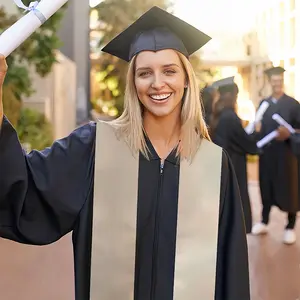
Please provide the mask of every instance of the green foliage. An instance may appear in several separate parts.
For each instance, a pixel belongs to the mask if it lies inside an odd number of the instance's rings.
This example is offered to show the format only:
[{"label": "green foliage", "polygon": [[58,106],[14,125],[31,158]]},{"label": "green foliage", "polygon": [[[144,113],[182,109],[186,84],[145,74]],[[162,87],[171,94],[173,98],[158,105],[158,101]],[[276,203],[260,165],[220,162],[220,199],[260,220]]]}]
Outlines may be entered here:
[{"label": "green foliage", "polygon": [[[101,25],[98,31],[100,31],[102,37],[99,42],[99,49],[101,48],[113,38],[137,19],[146,11],[155,5],[165,9],[170,8],[171,4],[169,0],[105,0],[98,5],[95,9],[97,11]],[[115,100],[115,106],[120,114],[123,109],[123,99],[126,79],[126,75],[128,64],[121,60],[113,57],[105,53],[102,53],[101,57],[93,67],[99,75],[97,81],[101,84],[103,88],[99,96],[102,100],[106,101]],[[96,110],[101,112],[101,107],[95,106],[96,100],[93,102]]]},{"label": "green foliage", "polygon": [[[63,15],[63,10],[59,10],[46,22],[38,29],[25,41],[10,55],[7,58],[7,62],[9,67],[6,78],[5,84],[10,84],[14,87],[13,90],[19,100],[21,100],[22,96],[30,96],[34,91],[32,87],[28,69],[29,66],[34,66],[35,71],[42,77],[46,76],[52,69],[53,64],[56,62],[55,55],[55,51],[60,45],[60,41],[56,33]],[[21,18],[23,13],[21,9],[18,14],[13,15],[9,15],[5,12],[4,8],[0,8],[0,31],[4,31],[20,18]],[[30,0],[24,0],[24,5],[29,5]]]},{"label": "green foliage", "polygon": [[[52,138],[51,126],[45,119],[43,115],[31,110],[27,109],[22,110],[22,98],[32,95],[34,92],[31,81],[29,68],[34,69],[38,75],[44,77],[49,74],[56,60],[56,50],[60,45],[60,41],[56,33],[59,27],[63,14],[64,6],[39,28],[11,54],[7,58],[8,70],[4,84],[3,91],[3,96],[4,112],[11,122],[18,130],[20,141],[30,143],[33,148],[40,149],[51,144]],[[22,10],[18,10],[17,14],[11,15],[7,14],[4,7],[0,7],[0,33],[8,28],[24,15]],[[23,0],[23,3],[28,6],[31,0]]]},{"label": "green foliage", "polygon": [[24,108],[21,112],[20,117],[16,129],[21,143],[27,143],[31,145],[31,149],[35,149],[40,150],[51,145],[53,141],[53,136],[51,124],[47,121],[44,115],[32,109]]},{"label": "green foliage", "polygon": [[8,118],[14,127],[16,127],[20,116],[21,106],[22,106],[21,101],[18,100],[14,92],[13,91],[13,87],[10,83],[9,85],[5,85],[3,88],[3,105],[5,114]]}]

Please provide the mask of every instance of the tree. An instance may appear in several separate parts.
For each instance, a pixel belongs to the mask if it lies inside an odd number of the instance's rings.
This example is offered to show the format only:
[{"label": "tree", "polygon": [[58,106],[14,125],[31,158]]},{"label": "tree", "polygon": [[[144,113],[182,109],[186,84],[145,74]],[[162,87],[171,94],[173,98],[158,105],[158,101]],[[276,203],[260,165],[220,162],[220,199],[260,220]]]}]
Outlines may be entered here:
[{"label": "tree", "polygon": [[[35,70],[40,76],[44,77],[51,71],[53,66],[56,61],[55,51],[60,47],[60,41],[56,33],[63,15],[64,6],[48,20],[38,29],[23,43],[12,53],[7,58],[8,70],[4,84],[3,95],[3,103],[5,113],[14,125],[17,126],[21,116],[22,104],[22,98],[29,96],[34,93],[30,76],[29,67],[33,66]],[[23,10],[19,10],[17,14],[11,15],[7,14],[4,7],[0,7],[0,32],[2,32],[12,25],[20,18],[23,16]],[[23,3],[28,6],[31,0],[23,0]]]},{"label": "tree", "polygon": [[[167,0],[107,0],[102,2],[94,9],[97,11],[99,20],[99,27],[97,30],[100,32],[102,37],[99,42],[98,47],[101,48],[122,31],[137,19],[145,12],[153,6],[158,6],[164,9],[170,9],[171,3]],[[103,53],[100,58],[95,61],[93,65],[93,69],[97,73],[96,77],[100,85],[101,90],[99,95],[102,100],[96,99],[92,99],[93,105],[96,109],[101,112],[101,105],[98,104],[108,101],[113,101],[120,114],[122,112],[126,73],[128,64],[120,59],[111,56],[105,53]]]}]

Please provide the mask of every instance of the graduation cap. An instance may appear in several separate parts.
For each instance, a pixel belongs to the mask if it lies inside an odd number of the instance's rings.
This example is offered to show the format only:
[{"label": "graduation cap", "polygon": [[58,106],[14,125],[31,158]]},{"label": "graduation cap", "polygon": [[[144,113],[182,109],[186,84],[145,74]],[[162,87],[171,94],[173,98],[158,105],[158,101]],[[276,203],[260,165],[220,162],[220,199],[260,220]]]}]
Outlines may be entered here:
[{"label": "graduation cap", "polygon": [[156,6],[154,6],[144,14],[136,21],[116,37],[103,48],[102,51],[111,54],[128,62],[136,55],[142,51],[157,51],[165,49],[172,49],[177,51],[188,57],[207,43],[212,38],[205,34],[189,24]]},{"label": "graduation cap", "polygon": [[219,91],[219,93],[232,92],[236,90],[236,88],[238,92],[238,88],[235,82],[234,81],[235,76],[231,76],[231,77],[224,78],[217,81],[212,84],[212,88],[213,87]]},{"label": "graduation cap", "polygon": [[212,84],[212,88],[213,87],[217,89],[219,89],[221,87],[233,85],[235,84],[234,80],[234,76],[232,76],[230,77],[224,78],[217,81]]},{"label": "graduation cap", "polygon": [[276,66],[278,67],[272,67],[268,69],[267,69],[263,72],[269,77],[271,77],[273,75],[279,75],[284,73],[285,71],[285,69],[280,66]]}]

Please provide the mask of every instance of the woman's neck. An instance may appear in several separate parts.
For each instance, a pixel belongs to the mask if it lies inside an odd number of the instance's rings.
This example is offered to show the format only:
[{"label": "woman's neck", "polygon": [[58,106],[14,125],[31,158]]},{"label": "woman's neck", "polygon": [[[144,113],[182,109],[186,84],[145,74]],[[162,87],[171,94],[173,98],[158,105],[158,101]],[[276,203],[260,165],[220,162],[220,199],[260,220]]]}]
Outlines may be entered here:
[{"label": "woman's neck", "polygon": [[144,115],[143,125],[147,135],[156,151],[159,156],[163,159],[167,156],[178,143],[180,138],[181,124],[180,119],[180,115],[176,116],[172,114],[168,116],[164,117],[157,117],[150,113],[146,112]]}]

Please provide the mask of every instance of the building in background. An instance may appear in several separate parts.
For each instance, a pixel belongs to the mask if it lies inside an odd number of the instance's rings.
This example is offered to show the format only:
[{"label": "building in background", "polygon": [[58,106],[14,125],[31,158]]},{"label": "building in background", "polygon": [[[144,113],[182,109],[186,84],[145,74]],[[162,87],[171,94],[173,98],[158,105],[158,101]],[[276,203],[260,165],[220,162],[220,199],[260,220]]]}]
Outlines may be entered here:
[{"label": "building in background", "polygon": [[77,71],[76,84],[77,121],[78,124],[85,122],[89,119],[90,103],[90,39],[90,8],[89,1],[79,0],[72,0],[67,3],[67,8],[64,17],[62,21],[62,25],[58,33],[59,36],[63,44],[60,50],[61,52],[75,63]]},{"label": "building in background", "polygon": [[284,75],[286,92],[300,101],[300,85],[295,83],[300,82],[300,3],[295,0],[273,0],[271,1],[265,1],[263,8],[257,11],[255,26],[253,32],[247,35],[247,42],[251,50],[251,93],[256,101],[268,95],[270,91],[267,81],[262,71],[271,65],[284,67],[286,71]]},{"label": "building in background", "polygon": [[[76,64],[77,62],[69,58],[58,50],[56,56],[58,63],[54,65],[53,69],[45,78],[41,78],[32,67],[30,71],[30,76],[32,80],[32,86],[35,92],[29,97],[22,99],[24,106],[38,111],[44,114],[45,116],[52,125],[55,140],[56,139],[66,136],[76,127],[76,107],[78,106],[76,102],[76,91],[78,91],[78,78]],[[16,5],[13,1],[0,0],[0,6],[4,7],[7,13],[14,14],[18,12]],[[70,41],[67,40],[66,50],[70,49]],[[86,60],[84,64],[88,65],[88,60]],[[75,48],[77,44],[73,43],[73,47]],[[88,72],[86,78],[90,77]]]}]

